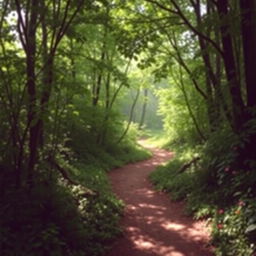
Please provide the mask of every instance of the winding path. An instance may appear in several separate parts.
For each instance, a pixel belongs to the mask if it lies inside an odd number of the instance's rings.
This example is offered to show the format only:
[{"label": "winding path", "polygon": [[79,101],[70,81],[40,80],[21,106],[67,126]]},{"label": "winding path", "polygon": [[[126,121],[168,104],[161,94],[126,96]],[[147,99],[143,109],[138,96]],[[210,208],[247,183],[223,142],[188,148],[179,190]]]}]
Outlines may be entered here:
[{"label": "winding path", "polygon": [[[113,245],[107,256],[208,256],[213,255],[206,247],[209,237],[204,222],[194,222],[191,218],[184,216],[182,203],[172,202],[166,194],[155,191],[148,180],[148,176],[157,166],[171,158],[173,154],[164,150],[151,148],[153,155],[151,159],[139,162],[134,164],[130,164],[112,171],[110,177],[114,192],[125,202],[126,206],[124,216],[121,222],[123,229],[123,236],[117,239]],[[146,142],[142,142],[144,146]]]}]

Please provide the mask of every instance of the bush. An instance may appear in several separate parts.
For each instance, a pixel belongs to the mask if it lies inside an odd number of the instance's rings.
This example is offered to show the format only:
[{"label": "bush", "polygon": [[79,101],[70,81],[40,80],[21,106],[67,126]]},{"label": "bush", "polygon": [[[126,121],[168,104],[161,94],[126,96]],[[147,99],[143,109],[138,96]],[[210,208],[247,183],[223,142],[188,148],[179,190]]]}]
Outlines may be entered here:
[{"label": "bush", "polygon": [[9,189],[5,196],[0,199],[1,206],[0,213],[0,249],[1,255],[32,255],[66,256],[95,255],[101,253],[110,240],[119,233],[118,222],[122,207],[122,203],[114,197],[107,182],[106,173],[101,180],[101,191],[91,193],[83,186],[63,185],[58,185],[54,182],[45,181],[37,184],[29,191],[23,190]]},{"label": "bush", "polygon": [[[226,209],[218,209],[213,217],[213,243],[217,245],[216,254],[222,256],[227,255],[236,255],[240,256],[247,255],[252,255],[256,248],[255,245],[255,236],[256,232],[255,217],[255,212],[256,208],[254,204],[250,200],[246,202],[240,199],[237,204],[230,207]],[[253,215],[250,214],[253,212]]]},{"label": "bush", "polygon": [[[256,215],[255,194],[256,174],[253,169],[243,169],[237,161],[239,157],[239,148],[241,148],[243,143],[238,136],[231,133],[229,129],[225,128],[213,134],[206,144],[196,148],[193,146],[183,148],[183,152],[178,149],[175,159],[165,166],[160,167],[151,175],[151,179],[158,189],[164,190],[171,194],[172,199],[185,199],[187,203],[186,209],[189,214],[193,214],[197,218],[208,218],[212,224],[212,242],[216,250],[216,255],[221,256],[242,256],[246,255],[251,256],[256,254]],[[178,171],[183,164],[187,162],[188,156],[191,160],[192,152],[195,153],[195,149],[201,159],[196,166],[192,166],[183,173],[178,173]]]},{"label": "bush", "polygon": [[195,170],[196,169],[192,168],[188,171],[180,173],[179,171],[185,162],[192,158],[196,154],[190,149],[186,149],[183,153],[180,151],[176,152],[175,158],[170,161],[167,165],[158,167],[155,171],[151,173],[150,177],[151,181],[155,184],[158,189],[163,190],[167,192],[171,192],[172,199],[177,200],[186,199],[188,195],[193,188],[195,183]]}]

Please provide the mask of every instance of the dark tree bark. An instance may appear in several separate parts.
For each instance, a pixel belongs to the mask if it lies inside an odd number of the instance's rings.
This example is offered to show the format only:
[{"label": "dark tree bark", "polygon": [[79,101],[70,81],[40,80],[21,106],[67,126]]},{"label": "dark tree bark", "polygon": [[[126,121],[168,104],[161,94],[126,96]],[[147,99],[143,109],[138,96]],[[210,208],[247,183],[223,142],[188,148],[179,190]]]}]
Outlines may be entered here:
[{"label": "dark tree bark", "polygon": [[[48,47],[48,42],[50,41],[48,37],[48,30],[45,18],[45,15],[48,11],[44,1],[40,1],[41,15],[40,19],[42,27],[42,60],[43,64],[42,77],[42,83],[43,87],[40,99],[40,114],[36,125],[38,130],[39,141],[39,145],[42,149],[44,145],[44,117],[47,115],[48,107],[52,91],[54,79],[54,62],[57,50],[58,47],[67,30],[77,14],[81,8],[84,0],[80,0],[77,4],[76,8],[70,16],[70,18],[68,14],[71,6],[71,1],[67,1],[64,10],[63,16],[61,19],[61,25],[58,29],[56,26],[52,32],[51,44]],[[61,6],[61,2],[59,2],[54,4],[54,8],[60,10]],[[53,16],[54,19],[54,13]]]},{"label": "dark tree bark", "polygon": [[243,47],[244,59],[245,78],[247,94],[247,107],[251,108],[256,106],[256,74],[255,70],[256,64],[256,0],[240,0],[241,22],[241,30]]},{"label": "dark tree bark", "polygon": [[256,134],[255,127],[253,131],[251,121],[254,121],[256,116],[256,74],[255,70],[256,64],[256,0],[240,0],[241,25],[241,29],[243,52],[244,66],[246,94],[247,98],[247,103],[244,124],[244,133],[247,134],[247,141],[245,141],[245,145],[239,150],[240,156],[238,159],[238,164],[245,168],[256,168],[250,165],[250,161],[244,161],[247,160],[255,160],[256,156]]},{"label": "dark tree bark", "polygon": [[105,109],[104,118],[102,122],[102,126],[100,130],[98,135],[97,136],[97,143],[101,145],[103,145],[105,142],[107,136],[108,130],[108,126],[109,116],[111,111],[110,106],[110,91],[111,75],[110,71],[109,71],[106,78],[105,85]]},{"label": "dark tree bark", "polygon": [[221,33],[221,39],[223,47],[223,57],[225,69],[227,80],[229,84],[229,88],[232,102],[233,124],[233,130],[238,133],[241,131],[243,125],[244,119],[244,103],[242,97],[241,89],[241,85],[238,78],[238,69],[235,58],[234,54],[234,50],[230,28],[230,23],[223,19],[227,19],[229,12],[228,0],[218,0],[216,3],[221,25],[220,29]]},{"label": "dark tree bark", "polygon": [[31,183],[33,179],[35,165],[37,160],[38,150],[38,144],[39,142],[38,137],[39,131],[36,122],[38,114],[36,103],[36,76],[35,72],[36,64],[36,34],[38,14],[39,5],[37,0],[32,0],[30,10],[30,15],[28,23],[26,27],[27,31],[26,52],[26,66],[27,86],[27,90],[29,98],[28,109],[28,121],[30,129],[29,130],[29,157],[27,169],[27,177],[24,179],[29,179]]},{"label": "dark tree bark", "polygon": [[[97,106],[100,96],[101,86],[102,84],[103,70],[100,70],[100,72],[97,77],[96,79],[97,79],[94,86],[93,87],[93,93],[92,104],[93,106]],[[105,59],[105,49],[103,49],[103,51],[101,55],[101,61],[103,62]]]},{"label": "dark tree bark", "polygon": [[[218,129],[220,122],[221,115],[220,114],[220,102],[218,99],[221,95],[221,81],[220,83],[221,76],[217,76],[219,69],[218,71],[218,65],[214,71],[214,65],[213,67],[212,56],[210,52],[210,45],[208,41],[207,41],[198,34],[198,39],[202,57],[205,68],[206,87],[207,93],[207,106],[210,129],[212,132]],[[202,1],[198,0],[193,4],[196,16],[198,27],[203,27],[203,24],[201,10],[201,2]],[[211,15],[212,7],[209,1],[207,1],[207,15]],[[210,38],[211,28],[208,24],[205,34]],[[222,98],[224,105],[225,103],[224,97]],[[215,43],[218,44],[218,39]],[[217,62],[217,64],[220,64],[220,62]],[[218,94],[215,92],[218,91]]]},{"label": "dark tree bark", "polygon": [[[28,130],[28,159],[26,164],[27,166],[22,175],[22,183],[33,184],[35,172],[35,167],[38,160],[38,153],[40,146],[43,147],[43,133],[44,117],[47,112],[48,104],[50,99],[53,80],[53,70],[55,53],[60,42],[77,13],[80,9],[84,0],[79,1],[74,9],[73,13],[69,16],[69,10],[71,6],[71,0],[66,1],[62,17],[60,17],[61,9],[61,1],[53,1],[52,6],[53,10],[45,6],[45,1],[31,0],[23,1],[15,0],[15,5],[18,17],[17,28],[18,34],[26,56],[26,85],[28,102],[27,105],[27,126],[21,140],[23,144],[26,139],[26,130]],[[42,90],[38,90],[38,84],[36,72],[37,64],[36,58],[42,54],[42,70],[38,73],[42,73]],[[45,15],[52,14],[52,18],[60,20],[60,26],[51,28],[47,27]],[[42,41],[37,40],[38,35],[37,30],[40,25],[42,25]],[[37,50],[39,41],[41,44],[41,52]],[[51,39],[48,41],[48,35],[51,35]],[[26,9],[22,7],[26,5]],[[25,155],[20,153],[21,156]]]},{"label": "dark tree bark", "polygon": [[[99,71],[99,73],[96,79],[95,83],[93,87],[93,93],[92,104],[93,106],[97,106],[98,102],[100,98],[100,93],[102,85],[103,75],[104,77],[104,72],[103,68],[100,68]],[[104,31],[103,41],[102,46],[100,60],[102,64],[106,59],[107,57],[107,48],[106,50],[107,43],[108,25],[109,24],[105,24]]]}]

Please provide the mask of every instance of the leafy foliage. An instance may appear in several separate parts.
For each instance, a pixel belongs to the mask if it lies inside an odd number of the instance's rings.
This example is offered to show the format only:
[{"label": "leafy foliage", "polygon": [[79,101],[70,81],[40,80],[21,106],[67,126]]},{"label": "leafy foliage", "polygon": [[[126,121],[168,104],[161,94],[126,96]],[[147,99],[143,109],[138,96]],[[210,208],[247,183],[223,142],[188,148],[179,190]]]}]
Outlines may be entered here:
[{"label": "leafy foliage", "polygon": [[[229,129],[225,128],[212,136],[205,145],[196,148],[189,145],[185,149],[182,145],[182,149],[177,152],[175,158],[165,166],[160,167],[151,175],[151,179],[158,189],[168,192],[173,200],[185,200],[187,204],[186,209],[187,213],[192,214],[197,218],[208,218],[212,228],[212,242],[216,249],[216,255],[252,255],[255,251],[255,197],[254,190],[256,177],[255,172],[244,169],[235,168],[237,164],[237,158],[240,139],[235,135],[231,133]],[[200,155],[202,158],[197,165],[193,166],[181,173],[179,171],[182,165],[195,155]],[[224,139],[226,143],[221,143]]]},{"label": "leafy foliage", "polygon": [[[136,161],[149,157],[149,153],[139,147],[135,141],[145,127],[155,129],[164,127],[165,132],[163,145],[179,147],[176,160],[152,174],[151,180],[161,189],[172,192],[173,199],[186,199],[189,211],[198,217],[209,216],[213,221],[213,240],[218,255],[249,255],[255,252],[255,207],[256,163],[255,159],[256,129],[255,71],[256,61],[255,7],[253,0],[241,1],[183,1],[179,0],[161,1],[149,0],[143,1],[67,0],[54,1],[18,0],[13,1],[0,1],[0,133],[2,137],[0,144],[0,184],[1,188],[0,231],[0,253],[4,255],[97,255],[118,231],[117,224],[122,205],[110,192],[106,171],[132,161]],[[197,155],[201,160],[195,165],[179,174],[180,167]],[[243,201],[247,208],[238,204]],[[157,108],[161,118],[155,114]],[[220,208],[223,212],[217,214]]]}]

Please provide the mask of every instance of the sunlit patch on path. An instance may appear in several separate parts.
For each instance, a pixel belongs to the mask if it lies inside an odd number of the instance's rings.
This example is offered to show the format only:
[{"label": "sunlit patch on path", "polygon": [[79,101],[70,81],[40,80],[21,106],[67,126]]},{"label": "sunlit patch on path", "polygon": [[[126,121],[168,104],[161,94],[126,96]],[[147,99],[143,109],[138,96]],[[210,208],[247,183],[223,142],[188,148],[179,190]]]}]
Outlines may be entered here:
[{"label": "sunlit patch on path", "polygon": [[208,256],[212,255],[206,248],[206,244],[210,240],[204,222],[196,222],[189,218],[184,216],[182,203],[171,202],[167,195],[163,193],[155,191],[148,180],[149,173],[154,170],[156,166],[170,159],[174,155],[164,150],[153,148],[141,141],[145,147],[148,147],[153,153],[153,158],[134,164],[130,164],[115,170],[110,173],[110,177],[113,187],[114,192],[124,201],[126,205],[124,218],[122,219],[123,235],[114,244],[112,249],[107,256]]}]

